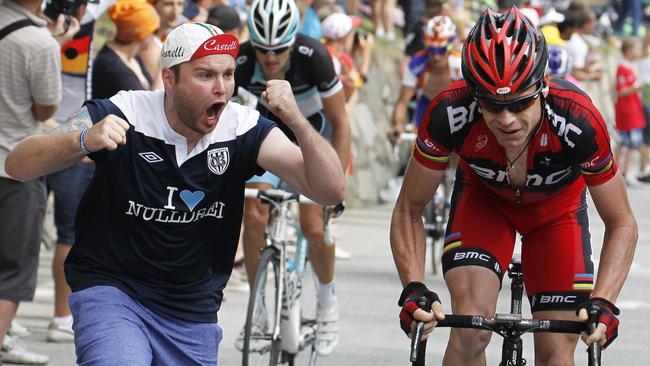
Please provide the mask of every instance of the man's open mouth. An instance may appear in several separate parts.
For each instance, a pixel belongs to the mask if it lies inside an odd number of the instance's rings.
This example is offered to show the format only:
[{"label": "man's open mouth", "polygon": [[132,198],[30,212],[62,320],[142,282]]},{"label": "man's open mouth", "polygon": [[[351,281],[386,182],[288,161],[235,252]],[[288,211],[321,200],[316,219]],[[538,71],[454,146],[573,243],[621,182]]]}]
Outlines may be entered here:
[{"label": "man's open mouth", "polygon": [[210,119],[218,118],[217,117],[222,109],[224,107],[225,103],[213,103],[206,111],[207,117]]}]

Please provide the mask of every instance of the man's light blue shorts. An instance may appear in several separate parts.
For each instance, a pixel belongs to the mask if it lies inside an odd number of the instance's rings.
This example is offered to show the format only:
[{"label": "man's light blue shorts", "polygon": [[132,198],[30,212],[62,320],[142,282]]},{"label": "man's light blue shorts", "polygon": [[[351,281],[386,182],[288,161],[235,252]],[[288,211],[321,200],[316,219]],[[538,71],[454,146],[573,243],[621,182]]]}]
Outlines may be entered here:
[{"label": "man's light blue shorts", "polygon": [[78,365],[109,366],[122,365],[134,366],[167,365],[171,366],[184,365],[208,365],[213,366],[217,364],[218,346],[222,338],[222,331],[217,323],[195,323],[181,320],[153,312],[117,288],[110,286],[95,286],[70,294],[69,303],[74,321],[75,345]]}]

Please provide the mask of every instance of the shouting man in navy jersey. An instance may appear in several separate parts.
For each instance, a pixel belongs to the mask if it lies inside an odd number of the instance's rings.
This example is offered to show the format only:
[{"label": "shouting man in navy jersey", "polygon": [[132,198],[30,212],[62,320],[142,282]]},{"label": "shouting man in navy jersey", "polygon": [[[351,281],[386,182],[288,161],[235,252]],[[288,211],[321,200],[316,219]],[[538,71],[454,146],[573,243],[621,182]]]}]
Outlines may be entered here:
[{"label": "shouting man in navy jersey", "polygon": [[88,156],[96,162],[95,175],[79,207],[76,222],[77,241],[66,261],[66,277],[73,291],[69,301],[73,313],[77,362],[82,365],[216,364],[221,333],[216,317],[222,298],[222,292],[231,272],[242,217],[245,180],[269,169],[306,195],[323,204],[333,204],[342,201],[346,191],[342,169],[335,152],[300,113],[288,81],[270,80],[262,97],[296,136],[300,149],[271,122],[255,111],[229,101],[234,89],[235,58],[239,47],[236,38],[211,25],[195,23],[181,25],[169,34],[162,49],[161,62],[165,91],[123,91],[109,99],[89,101],[53,134],[36,136],[25,140],[10,153],[5,164],[7,172],[17,179],[28,180],[68,167]]}]

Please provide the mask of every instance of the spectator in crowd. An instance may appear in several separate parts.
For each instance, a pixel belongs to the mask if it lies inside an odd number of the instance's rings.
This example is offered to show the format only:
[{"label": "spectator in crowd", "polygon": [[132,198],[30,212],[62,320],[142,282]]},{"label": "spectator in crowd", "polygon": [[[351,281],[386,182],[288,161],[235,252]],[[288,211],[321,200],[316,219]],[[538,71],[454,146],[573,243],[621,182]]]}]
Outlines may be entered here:
[{"label": "spectator in crowd", "polygon": [[323,36],[320,19],[313,7],[315,1],[311,0],[295,0],[296,4],[300,12],[301,20],[299,31],[299,33],[306,35],[314,39],[320,40]]},{"label": "spectator in crowd", "polygon": [[553,45],[557,45],[562,46],[566,42],[562,39],[558,24],[564,22],[566,18],[563,14],[558,12],[555,8],[551,7],[540,19],[539,26],[549,46]]},{"label": "spectator in crowd", "polygon": [[571,14],[574,30],[567,41],[565,46],[571,57],[573,64],[571,75],[581,82],[590,81],[597,81],[601,79],[603,75],[603,69],[598,59],[591,51],[589,44],[585,40],[584,35],[592,34],[596,20],[596,16],[594,12],[587,3],[580,0],[573,0],[567,11]]},{"label": "spectator in crowd", "polygon": [[160,26],[156,31],[156,35],[163,43],[166,38],[167,34],[174,28],[187,20],[183,15],[183,11],[185,4],[185,0],[148,0],[154,7],[160,18]]},{"label": "spectator in crowd", "polygon": [[570,72],[571,71],[572,63],[571,57],[565,47],[558,45],[548,45],[549,55],[548,73],[553,77],[564,79],[572,83],[581,89],[583,89],[582,84],[573,77]]},{"label": "spectator in crowd", "polygon": [[372,13],[372,17],[375,27],[375,35],[380,38],[383,38],[389,41],[393,41],[395,39],[393,15],[395,11],[396,0],[371,0]]},{"label": "spectator in crowd", "polygon": [[[183,14],[184,0],[148,0],[155,8],[160,20],[160,25],[156,32],[153,42],[148,43],[146,47],[138,53],[148,72],[151,76],[153,80],[150,90],[159,90],[163,88],[162,76],[160,62],[160,52],[162,48],[162,43],[165,39],[168,32],[178,25],[188,20]],[[195,6],[194,2],[188,1],[190,3]]]},{"label": "spectator in crowd", "polygon": [[639,36],[639,28],[641,24],[641,18],[643,14],[642,7],[642,0],[623,0],[618,2],[619,4],[617,11],[618,16],[616,20],[612,25],[616,32],[621,32],[626,21],[629,15],[632,19],[632,30],[631,35],[635,36]]},{"label": "spectator in crowd", "polygon": [[650,169],[648,169],[648,165],[650,162],[650,32],[646,32],[643,40],[642,57],[637,63],[637,74],[643,86],[642,95],[643,98],[644,114],[646,118],[646,126],[643,131],[643,144],[641,148],[641,152],[640,167],[641,175],[636,178],[641,182],[646,183],[650,183]]},{"label": "spectator in crowd", "polygon": [[642,144],[642,134],[646,124],[640,92],[642,85],[639,80],[636,73],[634,63],[642,56],[642,42],[637,38],[628,38],[622,41],[621,50],[623,57],[617,69],[616,78],[616,85],[617,97],[615,105],[616,119],[616,128],[619,134],[619,142],[614,150],[614,154],[622,174],[625,179],[627,184],[631,184],[632,179],[629,175],[630,160],[634,152],[639,152]]},{"label": "spectator in crowd", "polygon": [[401,7],[404,13],[404,21],[403,32],[406,45],[415,37],[417,37],[421,30],[422,25],[421,20],[424,13],[425,15],[426,4],[425,0],[398,0],[398,3]]},{"label": "spectator in crowd", "polygon": [[208,10],[207,23],[212,24],[218,27],[223,31],[237,37],[240,42],[242,42],[241,36],[242,34],[242,22],[236,9],[232,6],[220,4],[213,7]]},{"label": "spectator in crowd", "polygon": [[0,57],[0,143],[0,229],[0,346],[0,359],[8,363],[18,362],[22,363],[43,364],[48,362],[48,357],[32,353],[15,343],[15,339],[5,336],[21,301],[32,301],[35,293],[41,237],[46,205],[46,192],[44,179],[37,179],[23,182],[12,179],[4,170],[4,163],[7,153],[23,139],[38,132],[41,122],[52,117],[61,99],[61,71],[60,46],[46,27],[47,22],[38,16],[41,12],[43,0],[0,0],[0,30],[12,24],[23,24],[19,28],[6,34],[2,40],[2,50]]},{"label": "spectator in crowd", "polygon": [[[343,13],[334,13],[325,18],[322,24],[324,42],[332,58],[335,70],[343,85],[346,102],[350,100],[355,90],[361,88],[366,82],[374,41],[373,35],[356,31],[361,22],[360,18],[353,16],[349,16]],[[350,54],[348,50],[351,44],[359,49],[361,56],[361,62],[358,68],[353,58]]]},{"label": "spectator in crowd", "polygon": [[110,41],[100,50],[93,64],[92,87],[92,97],[98,99],[111,97],[121,90],[150,90],[152,85],[152,77],[147,70],[138,53],[147,47],[153,40],[155,30],[159,28],[160,20],[153,7],[144,0],[119,0],[109,8],[109,16],[116,26],[117,33],[114,40]]}]

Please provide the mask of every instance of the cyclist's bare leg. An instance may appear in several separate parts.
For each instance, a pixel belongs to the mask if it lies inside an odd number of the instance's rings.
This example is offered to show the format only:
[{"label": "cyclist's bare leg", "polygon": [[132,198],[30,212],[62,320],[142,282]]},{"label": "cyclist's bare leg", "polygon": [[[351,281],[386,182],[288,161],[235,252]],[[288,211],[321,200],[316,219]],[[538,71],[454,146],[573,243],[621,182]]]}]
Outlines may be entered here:
[{"label": "cyclist's bare leg", "polygon": [[[493,316],[496,310],[496,306],[500,285],[498,278],[492,271],[486,268],[477,266],[463,266],[448,270],[444,277],[452,299],[451,307],[454,314],[463,314]],[[491,338],[491,332],[479,330],[452,328],[449,340],[443,360],[443,365],[486,365],[485,350]]]},{"label": "cyclist's bare leg", "polygon": [[[243,241],[244,251],[244,262],[246,269],[249,285],[251,285],[255,277],[256,271],[260,256],[260,250],[265,244],[265,240],[264,236],[265,230],[268,220],[268,205],[263,203],[258,199],[253,199],[245,198],[244,219]],[[264,189],[271,189],[272,185],[265,183],[250,183],[246,185],[247,188]]]},{"label": "cyclist's bare leg", "polygon": [[[545,333],[534,333],[535,357],[535,366],[552,366],[556,365],[569,366],[574,366],[574,352],[579,339],[579,335],[571,334]],[[573,311],[539,311],[532,314],[533,318],[542,319],[557,319],[578,321],[577,316]]]},{"label": "cyclist's bare leg", "polygon": [[68,297],[71,293],[71,290],[66,281],[64,271],[64,262],[71,249],[72,245],[69,244],[57,243],[55,248],[55,252],[52,265],[52,270],[55,286],[55,296],[54,317],[66,317],[71,315],[68,303]]},{"label": "cyclist's bare leg", "polygon": [[301,229],[309,244],[309,259],[313,269],[321,284],[326,284],[331,283],[334,277],[335,249],[334,245],[329,246],[324,243],[323,223],[323,207],[318,205],[300,205],[300,217]]}]

